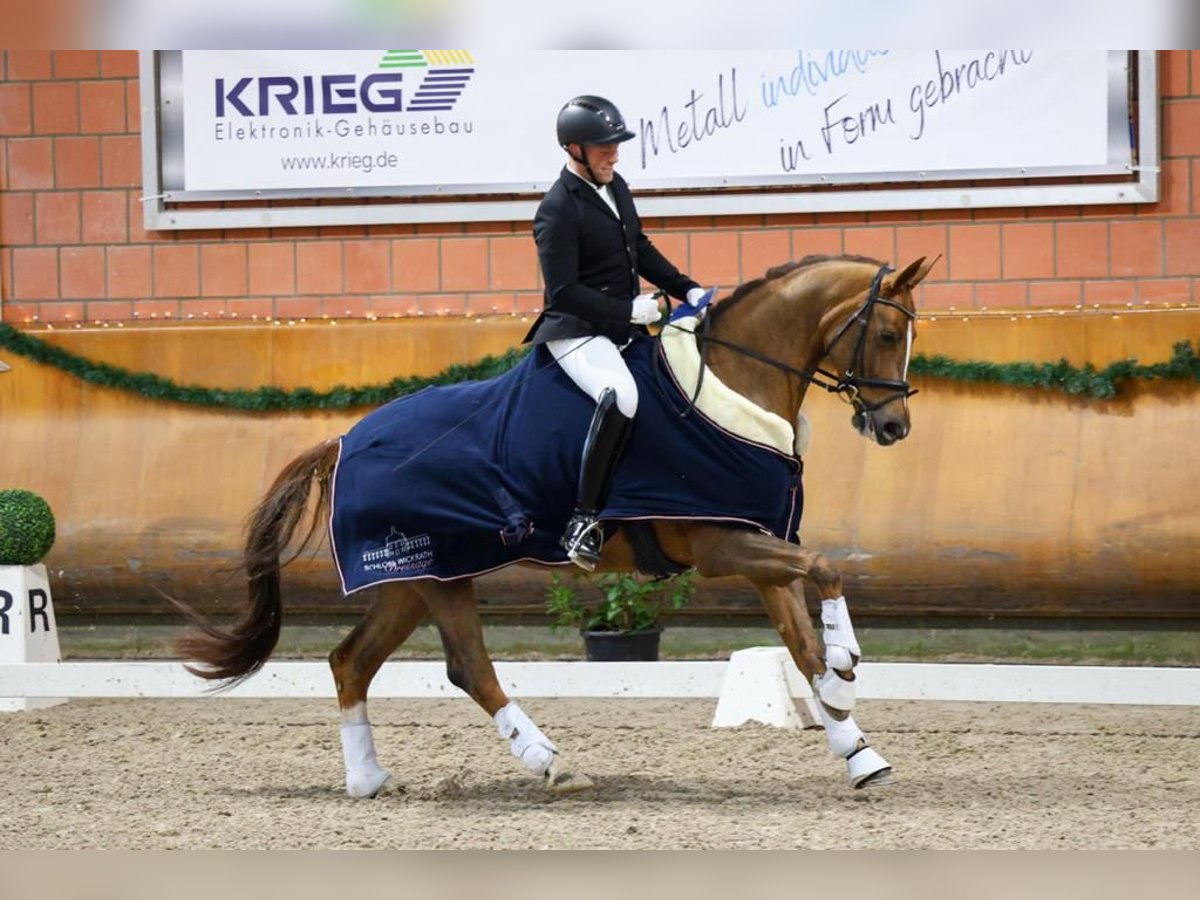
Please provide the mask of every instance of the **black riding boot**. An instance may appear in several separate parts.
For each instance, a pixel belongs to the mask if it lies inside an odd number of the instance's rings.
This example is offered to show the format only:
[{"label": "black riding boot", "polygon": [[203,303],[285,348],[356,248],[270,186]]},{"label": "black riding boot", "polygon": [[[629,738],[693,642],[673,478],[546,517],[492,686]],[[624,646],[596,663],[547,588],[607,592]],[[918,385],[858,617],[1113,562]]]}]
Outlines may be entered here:
[{"label": "black riding boot", "polygon": [[593,417],[585,443],[578,490],[576,510],[568,524],[561,542],[572,562],[588,571],[593,571],[599,560],[603,539],[603,526],[595,519],[606,499],[612,476],[631,429],[632,419],[622,414],[617,407],[615,391],[610,388],[603,391]]}]

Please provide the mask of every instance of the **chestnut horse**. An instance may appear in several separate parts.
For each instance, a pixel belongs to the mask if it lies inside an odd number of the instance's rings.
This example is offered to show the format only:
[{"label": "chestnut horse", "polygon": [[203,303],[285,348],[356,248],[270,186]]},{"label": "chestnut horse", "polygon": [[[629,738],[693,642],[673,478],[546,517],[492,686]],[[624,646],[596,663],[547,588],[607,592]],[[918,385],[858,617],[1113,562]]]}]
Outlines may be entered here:
[{"label": "chestnut horse", "polygon": [[[702,361],[695,385],[698,394],[703,374],[784,423],[801,423],[800,408],[811,383],[836,393],[850,403],[854,427],[883,447],[907,437],[910,427],[907,373],[917,318],[912,293],[936,261],[917,260],[895,272],[874,259],[847,257],[810,257],[769,270],[766,277],[742,285],[702,320],[690,318]],[[743,575],[756,587],[767,613],[801,672],[813,685],[832,752],[846,760],[853,787],[887,781],[891,767],[868,743],[851,716],[855,693],[854,668],[860,657],[838,572],[821,553],[758,531],[697,521],[659,519],[652,524],[665,556],[708,577]],[[472,580],[466,577],[447,581],[420,578],[383,583],[364,618],[329,656],[339,704],[347,791],[351,797],[374,797],[387,787],[391,775],[378,764],[366,706],[368,688],[378,669],[428,615],[436,623],[444,647],[448,678],[492,717],[515,757],[557,793],[590,787],[587,775],[573,771],[552,742],[502,689],[485,646]],[[317,445],[288,464],[250,515],[244,557],[249,593],[248,609],[228,628],[217,627],[180,603],[192,626],[179,640],[179,649],[195,674],[228,687],[250,676],[266,662],[277,642],[281,619],[280,557],[304,519],[313,485],[320,491],[307,537],[311,537],[328,506],[330,478],[338,457],[338,438]],[[620,531],[606,541],[598,571],[636,571],[632,547]],[[801,578],[808,580],[821,600],[823,631],[820,643],[806,608]]]}]

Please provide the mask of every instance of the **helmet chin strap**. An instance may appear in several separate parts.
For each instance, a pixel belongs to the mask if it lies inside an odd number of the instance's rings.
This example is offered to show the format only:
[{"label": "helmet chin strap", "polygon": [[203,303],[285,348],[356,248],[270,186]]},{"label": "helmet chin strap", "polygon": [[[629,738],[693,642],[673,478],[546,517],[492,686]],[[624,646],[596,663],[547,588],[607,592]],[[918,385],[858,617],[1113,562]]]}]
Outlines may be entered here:
[{"label": "helmet chin strap", "polygon": [[600,187],[601,184],[592,169],[586,155],[583,145],[580,145],[580,156],[575,156],[569,149],[568,152],[572,159],[581,165],[586,172],[591,183]]}]

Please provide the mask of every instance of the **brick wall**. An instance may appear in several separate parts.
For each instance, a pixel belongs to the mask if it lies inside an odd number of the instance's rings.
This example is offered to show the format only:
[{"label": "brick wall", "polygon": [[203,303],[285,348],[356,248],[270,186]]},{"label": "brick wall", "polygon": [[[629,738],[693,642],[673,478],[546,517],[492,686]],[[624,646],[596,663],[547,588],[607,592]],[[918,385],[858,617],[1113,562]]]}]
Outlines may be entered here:
[{"label": "brick wall", "polygon": [[[159,319],[524,313],[541,308],[536,257],[527,222],[148,233],[142,226],[138,59],[133,51],[7,51],[0,52],[0,306],[4,322],[104,322]],[[730,285],[760,274],[767,266],[812,252],[857,253],[899,262],[939,252],[946,256],[921,291],[924,309],[1155,305],[1195,301],[1200,256],[1200,51],[1160,52],[1163,167],[1159,204],[932,212],[809,214],[651,219],[646,223],[659,248],[700,282]]]}]

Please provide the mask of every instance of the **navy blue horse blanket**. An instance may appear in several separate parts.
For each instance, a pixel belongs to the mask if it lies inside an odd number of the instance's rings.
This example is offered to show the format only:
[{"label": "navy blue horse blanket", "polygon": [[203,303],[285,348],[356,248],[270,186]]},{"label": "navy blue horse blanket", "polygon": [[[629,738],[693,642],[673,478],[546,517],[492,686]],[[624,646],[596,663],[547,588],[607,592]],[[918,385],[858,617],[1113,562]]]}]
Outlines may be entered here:
[{"label": "navy blue horse blanket", "polygon": [[[568,561],[558,542],[574,506],[583,446],[595,405],[561,370],[544,347],[538,346],[514,369],[489,381],[434,387],[395,400],[370,413],[343,436],[333,482],[330,529],[335,559],[345,594],[388,581],[431,577],[445,580],[477,575],[523,560],[557,565]],[[682,518],[728,522],[759,529],[795,543],[802,508],[801,463],[795,454],[737,435],[695,410],[681,418],[689,398],[665,364],[654,365],[660,342],[642,338],[625,349],[625,357],[639,387],[639,409],[601,518],[605,521]]]}]

